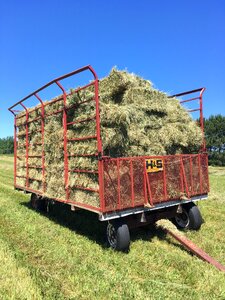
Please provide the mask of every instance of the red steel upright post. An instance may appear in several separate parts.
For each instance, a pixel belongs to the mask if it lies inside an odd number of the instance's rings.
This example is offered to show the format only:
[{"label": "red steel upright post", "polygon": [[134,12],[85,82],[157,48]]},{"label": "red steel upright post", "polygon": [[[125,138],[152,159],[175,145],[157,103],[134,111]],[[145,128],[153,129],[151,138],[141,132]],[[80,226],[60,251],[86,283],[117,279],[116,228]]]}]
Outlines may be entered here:
[{"label": "red steel upright post", "polygon": [[118,188],[118,198],[117,209],[119,209],[120,211],[121,207],[121,202],[120,191],[121,193],[120,188],[120,162],[119,158],[116,159],[117,165],[117,172],[118,182],[117,180]]},{"label": "red steel upright post", "polygon": [[131,195],[132,207],[134,207],[134,184],[133,169],[133,163],[131,158],[130,160],[130,170],[131,184]]},{"label": "red steel upright post", "polygon": [[45,158],[44,141],[44,135],[45,119],[44,120],[45,116],[44,104],[42,100],[36,92],[34,95],[37,98],[41,104],[41,126],[42,144],[42,180],[43,188],[43,192],[44,194],[46,190],[46,186],[45,171]]},{"label": "red steel upright post", "polygon": [[151,187],[148,174],[147,173],[146,171],[146,177],[147,187],[149,195],[150,201],[150,205],[153,206],[154,204],[153,205],[153,200],[152,196]]},{"label": "red steel upright post", "polygon": [[147,205],[148,203],[147,188],[146,184],[147,186],[147,177],[146,179],[147,175],[146,168],[146,163],[144,159],[143,161],[143,182],[144,198],[145,199],[144,204]]},{"label": "red steel upright post", "polygon": [[28,189],[29,185],[29,161],[28,163],[29,157],[29,148],[28,131],[28,125],[29,113],[27,108],[21,101],[20,105],[25,109],[26,113],[26,186]]},{"label": "red steel upright post", "polygon": [[189,200],[190,196],[188,186],[186,177],[185,170],[183,162],[182,156],[180,156],[181,158],[181,162],[180,160],[181,164],[181,168],[182,174],[183,179],[186,192],[187,197]]},{"label": "red steel upright post", "polygon": [[181,193],[184,193],[184,181],[183,177],[182,164],[182,156],[179,156],[180,168],[179,167],[180,171],[180,179],[181,189]]},{"label": "red steel upright post", "polygon": [[14,116],[14,188],[16,185],[16,181],[17,165],[17,130],[16,115],[14,111],[10,110],[10,111]]},{"label": "red steel upright post", "polygon": [[61,84],[60,85],[59,81],[54,82],[56,83],[63,92],[63,100],[64,104],[63,111],[63,121],[64,139],[64,176],[64,180],[66,195],[66,199],[68,202],[69,198],[69,174],[68,169],[69,171],[68,162],[67,143],[67,114],[66,103],[66,99],[67,95],[65,90]]},{"label": "red steel upright post", "polygon": [[206,151],[206,144],[204,136],[204,125],[203,110],[203,99],[202,101],[203,94],[205,90],[205,88],[203,88],[200,93],[200,98],[199,96],[200,104],[200,124],[202,132],[203,138],[203,143],[202,147],[203,149],[201,150]]},{"label": "red steel upright post", "polygon": [[101,137],[100,130],[100,120],[99,101],[99,92],[98,79],[97,75],[91,66],[89,66],[89,69],[92,73],[94,77],[95,81],[94,85],[95,89],[95,94],[96,114],[96,128],[97,140],[98,154],[99,158],[98,163],[98,167],[99,177],[98,175],[99,183],[99,188],[100,206],[103,213],[105,210],[104,192],[104,188],[103,169],[103,153]]},{"label": "red steel upright post", "polygon": [[167,194],[167,181],[166,174],[165,165],[166,165],[164,157],[163,159],[162,157],[163,161],[163,166],[164,164],[163,171],[163,186],[164,196],[164,200],[167,200],[168,195]]},{"label": "red steel upright post", "polygon": [[16,182],[17,168],[17,136],[16,138],[17,132],[16,118],[16,114],[14,117],[14,186],[16,186]]},{"label": "red steel upright post", "polygon": [[198,163],[199,177],[200,191],[201,195],[203,190],[202,181],[202,177],[201,162],[201,154],[198,154]]},{"label": "red steel upright post", "polygon": [[190,171],[191,185],[191,192],[193,195],[193,171],[192,160],[192,156],[190,156],[189,159],[190,167]]}]

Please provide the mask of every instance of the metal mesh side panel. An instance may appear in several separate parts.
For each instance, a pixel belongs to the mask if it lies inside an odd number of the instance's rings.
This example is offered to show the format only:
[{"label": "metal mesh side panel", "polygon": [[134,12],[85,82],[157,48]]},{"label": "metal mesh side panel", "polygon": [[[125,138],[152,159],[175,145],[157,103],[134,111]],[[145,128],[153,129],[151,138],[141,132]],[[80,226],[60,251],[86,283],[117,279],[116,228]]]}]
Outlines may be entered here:
[{"label": "metal mesh side panel", "polygon": [[176,157],[169,157],[165,159],[165,164],[166,180],[166,184],[167,194],[168,200],[180,198],[182,191],[182,186],[181,181],[182,179],[180,175],[180,159]]},{"label": "metal mesh side panel", "polygon": [[207,193],[209,189],[209,185],[208,170],[208,163],[207,154],[203,154],[201,157],[201,163],[202,179],[202,191],[203,193]]},{"label": "metal mesh side panel", "polygon": [[[207,155],[176,155],[172,156],[158,157],[159,159],[163,160],[163,170],[146,173],[146,160],[150,159],[154,159],[157,157],[120,158],[114,159],[109,159],[104,161],[104,191],[105,211],[109,211],[120,210],[144,205],[147,202],[152,205],[159,203],[173,200],[177,200],[203,194],[207,194],[209,188],[208,185],[208,178]],[[146,180],[144,174],[147,176],[148,180]]]},{"label": "metal mesh side panel", "polygon": [[196,156],[192,158],[192,171],[193,185],[193,189],[192,194],[193,196],[196,195],[200,194],[200,179],[199,181],[200,175],[198,161],[198,156]]},{"label": "metal mesh side panel", "polygon": [[109,160],[104,162],[104,191],[105,207],[106,211],[116,210],[117,206],[119,193],[118,192],[118,181],[119,173],[117,167],[117,161],[115,160]]},{"label": "metal mesh side panel", "polygon": [[144,172],[143,168],[144,166],[143,159],[136,159],[138,160],[133,160],[133,173],[134,191],[134,202],[135,206],[141,205],[143,204],[145,200],[144,189],[145,182],[144,181]]},{"label": "metal mesh side panel", "polygon": [[148,173],[149,183],[150,183],[151,191],[152,196],[153,204],[158,203],[163,201],[164,197],[164,193],[163,176],[163,172],[158,172],[156,173]]},{"label": "metal mesh side panel", "polygon": [[125,208],[130,207],[132,206],[132,202],[131,197],[132,199],[131,188],[131,182],[130,165],[130,161],[128,160],[121,160],[120,163],[120,194],[121,208]]},{"label": "metal mesh side panel", "polygon": [[190,156],[185,156],[182,158],[182,162],[184,167],[184,175],[183,173],[184,178],[183,183],[184,181],[184,193],[186,197],[192,194],[192,186],[193,184],[191,168],[192,170],[192,158],[191,160]]},{"label": "metal mesh side panel", "polygon": [[112,211],[118,209],[123,209],[131,207],[143,205],[145,200],[144,195],[144,172],[143,165],[144,167],[144,162],[142,158],[138,159],[128,159],[126,160],[122,159],[108,160],[104,161],[104,191],[105,207],[106,211]]}]

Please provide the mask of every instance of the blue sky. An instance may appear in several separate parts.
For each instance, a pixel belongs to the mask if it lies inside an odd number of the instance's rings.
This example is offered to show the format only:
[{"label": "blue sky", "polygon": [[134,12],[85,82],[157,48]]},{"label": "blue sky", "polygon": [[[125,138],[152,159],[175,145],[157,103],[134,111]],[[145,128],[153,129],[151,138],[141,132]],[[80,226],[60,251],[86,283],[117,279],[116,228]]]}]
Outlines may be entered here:
[{"label": "blue sky", "polygon": [[[139,0],[108,0],[66,0],[62,1],[54,0],[8,0],[0,2],[0,138],[13,134],[13,117],[6,109],[31,92],[52,79],[85,65],[90,64],[94,67],[100,78],[106,76],[113,66],[133,72],[151,80],[157,88],[172,94],[204,86],[208,89],[205,93],[204,114],[207,118],[211,114],[225,113],[225,1],[193,0],[186,1],[178,0]],[[47,93],[44,97],[55,96],[60,93],[56,90]],[[67,83],[66,87],[76,86],[77,81]]]}]

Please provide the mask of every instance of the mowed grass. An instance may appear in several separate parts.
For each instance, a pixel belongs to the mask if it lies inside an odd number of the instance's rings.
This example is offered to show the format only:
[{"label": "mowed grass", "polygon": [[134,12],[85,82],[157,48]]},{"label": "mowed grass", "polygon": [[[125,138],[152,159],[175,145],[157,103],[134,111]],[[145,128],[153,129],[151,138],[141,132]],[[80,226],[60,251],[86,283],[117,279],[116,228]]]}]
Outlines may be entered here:
[{"label": "mowed grass", "polygon": [[[193,256],[175,241],[171,238],[164,235],[160,229],[150,228],[150,230],[139,229],[131,232],[131,248],[128,254],[115,252],[107,248],[104,236],[105,224],[99,222],[96,215],[85,211],[71,212],[67,206],[55,205],[50,214],[40,214],[32,210],[29,205],[29,196],[13,189],[13,157],[1,156],[0,161],[0,299],[225,299],[225,275],[210,265]],[[210,168],[211,193],[209,199],[198,203],[205,221],[199,232],[188,232],[184,234],[225,266],[225,168]]]}]

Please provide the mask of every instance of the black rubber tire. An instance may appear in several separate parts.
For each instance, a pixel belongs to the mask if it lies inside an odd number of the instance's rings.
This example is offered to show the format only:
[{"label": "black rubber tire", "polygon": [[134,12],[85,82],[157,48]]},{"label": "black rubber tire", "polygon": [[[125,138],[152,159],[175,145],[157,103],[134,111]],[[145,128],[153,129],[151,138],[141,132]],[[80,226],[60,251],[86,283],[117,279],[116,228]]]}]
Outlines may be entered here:
[{"label": "black rubber tire", "polygon": [[192,206],[189,210],[189,214],[190,222],[189,229],[195,230],[199,230],[200,229],[203,222],[203,219],[200,212],[199,208],[196,205]]},{"label": "black rubber tire", "polygon": [[106,232],[107,234],[107,240],[110,247],[115,250],[120,251],[127,252],[129,251],[130,241],[130,234],[128,226],[126,223],[120,220],[115,220],[117,221],[110,222],[108,223]]},{"label": "black rubber tire", "polygon": [[[182,206],[182,214],[177,214],[177,216],[172,220],[175,225],[176,225],[178,229],[186,230],[190,229],[191,230],[198,230],[200,229],[203,222],[203,219],[201,215],[200,211],[197,206],[193,203],[189,203],[187,204]],[[179,220],[183,219],[184,221],[182,225],[182,222],[177,220],[181,219]]]},{"label": "black rubber tire", "polygon": [[31,196],[30,201],[32,208],[36,210],[36,211],[45,212],[47,211],[47,201],[40,196],[34,193],[32,193]]}]

